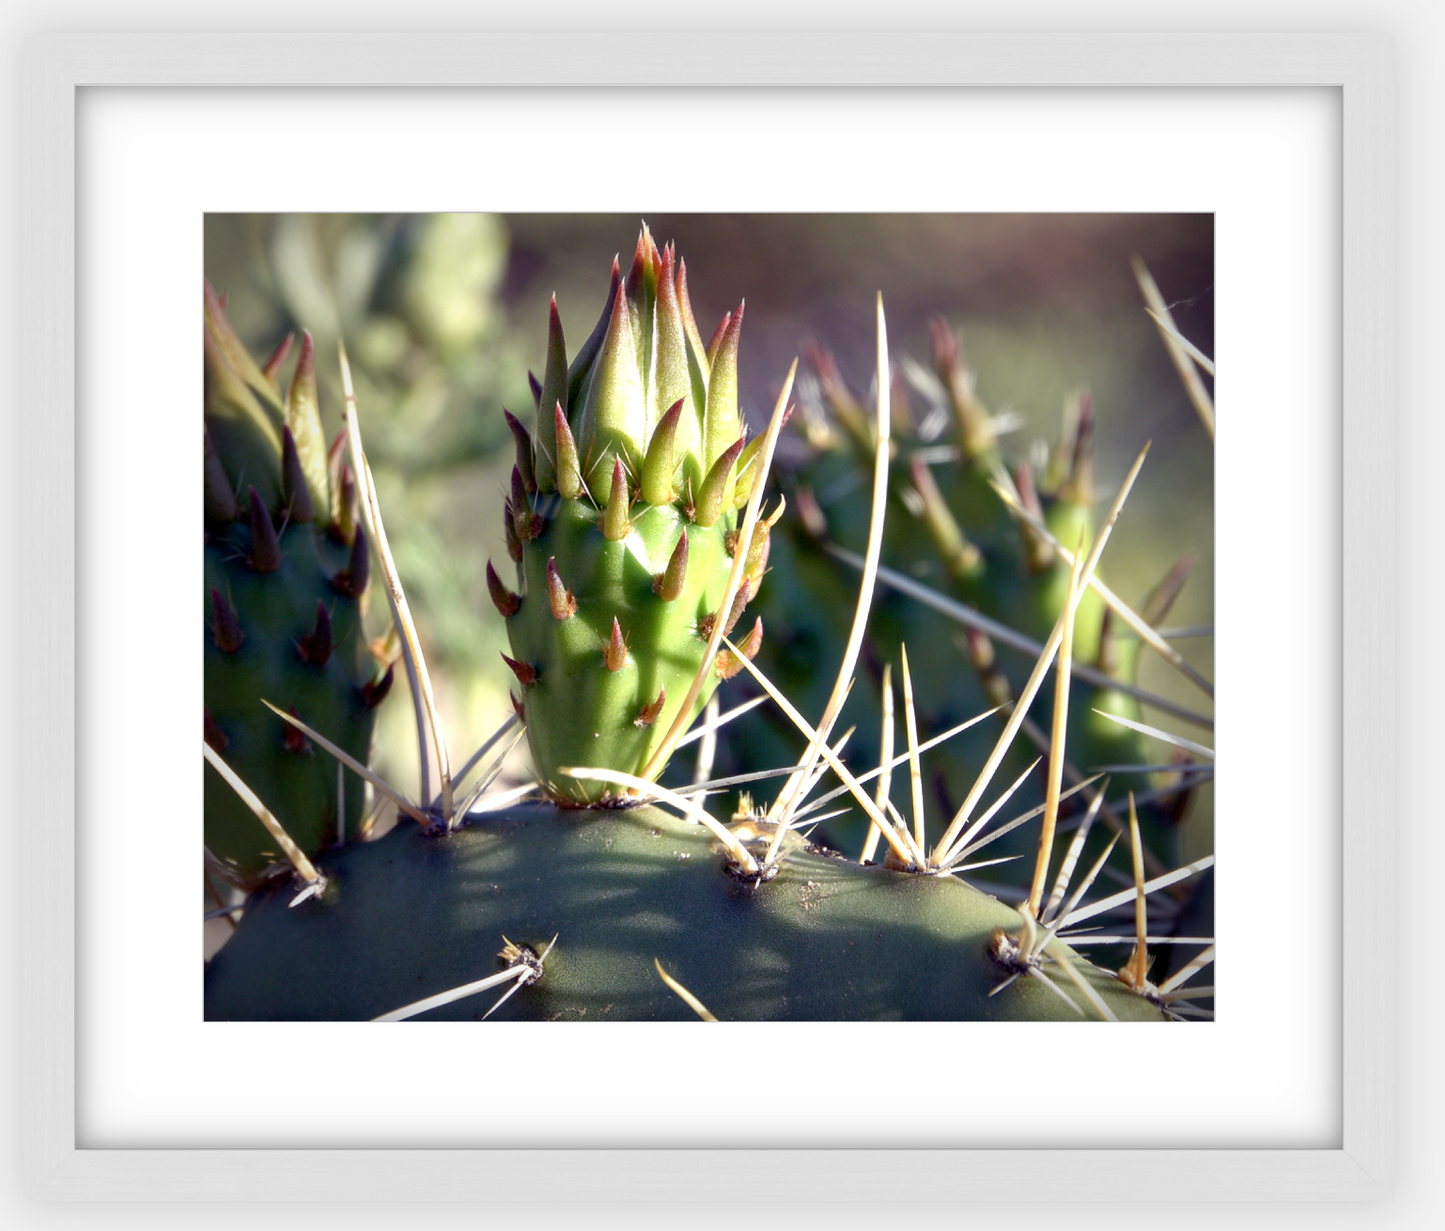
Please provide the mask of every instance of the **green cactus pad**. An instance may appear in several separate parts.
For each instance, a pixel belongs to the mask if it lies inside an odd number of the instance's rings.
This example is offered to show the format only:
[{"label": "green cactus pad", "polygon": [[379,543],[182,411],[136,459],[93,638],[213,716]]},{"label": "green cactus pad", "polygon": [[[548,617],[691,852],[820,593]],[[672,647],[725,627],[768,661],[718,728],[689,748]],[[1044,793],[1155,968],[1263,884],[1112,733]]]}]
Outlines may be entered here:
[{"label": "green cactus pad", "polygon": [[[207,284],[205,296],[205,415],[204,680],[206,741],[268,807],[302,851],[311,856],[360,822],[364,784],[347,770],[342,790],[335,761],[263,705],[263,699],[289,712],[364,763],[369,760],[374,710],[391,679],[375,675],[363,628],[361,606],[368,570],[367,544],[346,494],[354,491],[338,447],[326,454],[317,401],[314,352],[307,334],[285,399],[272,376],[290,347],[288,338],[264,370],[256,365],[226,319],[221,301]],[[270,834],[231,787],[208,765],[205,771],[205,844],[237,880],[247,884],[282,856]]]},{"label": "green cactus pad", "polygon": [[[501,1020],[693,1020],[694,1012],[657,976],[656,960],[721,1020],[1082,1020],[1096,1016],[1067,975],[1051,962],[1042,971],[1085,1011],[1079,1015],[1037,979],[1022,977],[990,996],[1014,972],[992,955],[998,934],[1018,936],[1021,919],[1015,910],[955,879],[912,876],[798,850],[767,885],[734,880],[702,828],[653,807],[575,813],[536,803],[493,813],[451,834],[433,835],[406,821],[384,839],[323,857],[326,893],[290,908],[293,891],[255,896],[237,932],[206,968],[207,1020],[366,1020],[495,973],[504,937],[539,954],[556,935],[541,981],[520,990],[494,1016]],[[1121,1019],[1163,1021],[1162,1012],[1103,971],[1080,968],[1111,1010]],[[475,1020],[490,1008],[499,990],[428,1011],[426,1020]],[[1074,959],[1073,951],[1054,941],[1049,956]]]},{"label": "green cactus pad", "polygon": [[[346,570],[351,550],[309,524],[288,526],[278,535],[282,567],[262,574],[248,566],[251,530],[239,522],[213,532],[205,548],[206,622],[204,681],[208,741],[265,803],[304,852],[313,854],[338,837],[338,778],[336,761],[261,704],[263,698],[286,710],[363,761],[368,758],[376,696],[357,599],[334,588],[330,579]],[[267,832],[234,791],[208,765],[205,784],[205,841],[211,852],[244,872],[255,873],[282,856]],[[243,638],[238,648],[226,651],[217,635],[213,590],[226,600]],[[363,791],[361,780],[347,771],[344,828],[353,832],[360,819]],[[309,649],[315,640],[318,603],[329,616],[329,653]]]}]

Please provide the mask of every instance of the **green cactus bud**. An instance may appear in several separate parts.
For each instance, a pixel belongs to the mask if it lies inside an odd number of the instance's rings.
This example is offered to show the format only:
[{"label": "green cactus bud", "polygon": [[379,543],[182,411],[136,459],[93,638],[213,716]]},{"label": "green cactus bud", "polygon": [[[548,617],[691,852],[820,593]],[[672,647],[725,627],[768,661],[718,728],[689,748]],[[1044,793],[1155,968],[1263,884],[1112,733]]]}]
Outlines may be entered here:
[{"label": "green cactus bud", "polygon": [[[507,615],[513,662],[525,667],[521,704],[538,778],[554,797],[577,805],[598,802],[614,788],[560,774],[560,767],[594,765],[640,774],[658,750],[702,666],[707,643],[698,636],[721,607],[732,563],[727,537],[738,529],[737,460],[745,446],[737,404],[737,360],[742,310],[727,316],[711,360],[699,341],[682,264],[670,243],[660,249],[644,227],[625,280],[614,260],[608,304],[575,360],[566,367],[561,323],[554,306],[549,313],[548,350],[532,456],[538,491],[561,497],[530,502],[521,463],[508,504],[508,548],[520,566],[521,600]],[[746,576],[728,621],[736,620],[761,574]],[[708,672],[690,707],[697,713],[716,685],[716,672]]]}]

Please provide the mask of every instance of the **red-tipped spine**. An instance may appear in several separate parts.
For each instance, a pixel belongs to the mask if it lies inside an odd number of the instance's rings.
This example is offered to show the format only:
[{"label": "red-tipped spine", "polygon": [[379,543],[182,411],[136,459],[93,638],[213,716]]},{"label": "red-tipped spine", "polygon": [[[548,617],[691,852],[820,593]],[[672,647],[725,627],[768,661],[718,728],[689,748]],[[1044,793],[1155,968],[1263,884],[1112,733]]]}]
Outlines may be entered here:
[{"label": "red-tipped spine", "polygon": [[240,624],[238,614],[216,587],[211,587],[211,593],[214,615],[211,630],[213,641],[217,648],[224,653],[233,653],[239,650],[245,639],[245,635]]},{"label": "red-tipped spine", "polygon": [[744,306],[741,302],[732,315],[711,359],[706,411],[703,420],[702,442],[704,470],[708,470],[742,432],[738,398],[738,356]]},{"label": "red-tipped spine", "polygon": [[334,501],[334,516],[328,531],[337,541],[352,544],[360,526],[359,497],[353,473],[349,464],[342,464],[338,486],[332,489],[337,497]]},{"label": "red-tipped spine", "polygon": [[1140,613],[1142,619],[1151,626],[1156,627],[1164,620],[1184,586],[1198,558],[1192,553],[1186,553],[1177,561],[1163,580],[1150,591]]},{"label": "red-tipped spine", "polygon": [[[1044,572],[1053,566],[1055,559],[1055,551],[1048,539],[1026,520],[1019,519],[1019,529],[1026,551],[1026,564],[1030,571],[1036,574]],[[1026,462],[1017,468],[1014,477],[1015,487],[1021,507],[1042,523],[1044,519],[1044,512],[1038,495],[1031,465]]]},{"label": "red-tipped spine", "polygon": [[324,666],[329,660],[333,647],[333,632],[330,612],[322,601],[318,599],[313,627],[296,641],[298,652],[303,661],[314,666]]},{"label": "red-tipped spine", "polygon": [[388,666],[385,672],[379,677],[375,677],[364,684],[361,689],[362,701],[367,708],[376,708],[384,699],[392,687],[394,680],[394,664]]},{"label": "red-tipped spine", "polygon": [[364,528],[358,524],[352,544],[347,567],[332,578],[332,586],[338,593],[353,599],[359,599],[366,589],[369,579],[370,564],[367,539]]},{"label": "red-tipped spine", "polygon": [[[745,640],[737,645],[738,650],[744,658],[750,661],[755,657],[762,644],[763,634],[762,617],[758,617]],[[715,671],[719,678],[725,680],[730,679],[742,669],[741,663],[731,651],[724,650],[719,652],[715,660]]]},{"label": "red-tipped spine", "polygon": [[563,499],[578,499],[583,490],[583,485],[579,457],[575,440],[559,401],[554,407],[554,423],[556,442],[556,486]]},{"label": "red-tipped spine", "polygon": [[566,587],[558,574],[555,557],[550,557],[547,566],[547,582],[549,605],[552,613],[557,620],[564,621],[576,614],[577,605],[573,592]]},{"label": "red-tipped spine", "polygon": [[687,571],[689,552],[689,537],[684,527],[664,572],[656,575],[653,582],[653,590],[666,602],[675,601],[682,593]]},{"label": "red-tipped spine", "polygon": [[517,460],[516,465],[521,474],[525,490],[530,494],[538,491],[534,470],[533,446],[530,434],[519,420],[504,408],[503,413],[508,426],[514,436],[517,452]]},{"label": "red-tipped spine", "polygon": [[929,323],[935,370],[947,389],[959,432],[959,443],[965,457],[971,459],[992,451],[996,442],[996,433],[990,416],[975,396],[973,376],[965,366],[957,338],[946,321],[936,317]]},{"label": "red-tipped spine", "polygon": [[519,595],[509,590],[502,581],[489,559],[486,568],[486,581],[490,597],[500,614],[505,618],[515,615],[522,601]]},{"label": "red-tipped spine", "polygon": [[293,434],[289,426],[282,426],[282,503],[289,509],[289,520],[296,524],[304,524],[313,520],[313,504]]},{"label": "red-tipped spine", "polygon": [[1074,445],[1068,479],[1068,493],[1060,493],[1075,503],[1086,507],[1092,505],[1094,497],[1094,467],[1095,415],[1092,395],[1088,391],[1078,395]]},{"label": "red-tipped spine", "polygon": [[722,515],[724,502],[735,464],[746,443],[744,437],[740,437],[719,456],[707,475],[696,498],[693,516],[697,524],[705,528],[715,525]]},{"label": "red-tipped spine", "polygon": [[723,338],[732,319],[731,311],[725,313],[705,349],[706,356],[710,364],[714,360],[717,349]]},{"label": "red-tipped spine", "polygon": [[248,560],[253,570],[259,573],[269,573],[279,570],[282,560],[277,535],[269,514],[254,487],[249,487],[250,524],[252,537],[252,545]]},{"label": "red-tipped spine", "polygon": [[521,563],[523,558],[523,544],[517,534],[513,507],[510,501],[505,501],[504,506],[504,528],[505,540],[509,556],[515,563]]},{"label": "red-tipped spine", "polygon": [[641,497],[645,503],[655,505],[671,503],[675,497],[673,479],[676,468],[675,447],[676,435],[686,399],[679,398],[658,422],[648,446],[641,474]]},{"label": "red-tipped spine", "polygon": [[328,531],[334,539],[350,543],[358,519],[359,503],[355,488],[354,478],[345,459],[347,440],[346,431],[341,431],[328,449],[327,460],[330,498],[329,521]]},{"label": "red-tipped spine", "polygon": [[677,264],[676,290],[679,307],[690,346],[699,360],[709,362],[707,349],[703,345],[690,302],[686,276],[685,261],[679,258]]},{"label": "red-tipped spine", "polygon": [[517,537],[519,541],[524,543],[538,537],[542,528],[542,519],[533,514],[522,474],[519,466],[514,465],[511,478],[511,493],[509,502],[512,512]]},{"label": "red-tipped spine", "polygon": [[261,367],[261,371],[266,378],[274,383],[277,383],[277,375],[287,356],[293,344],[294,338],[294,333],[288,333]]},{"label": "red-tipped spine", "polygon": [[534,685],[538,678],[537,669],[531,664],[513,659],[502,652],[503,659],[511,669],[521,685],[525,688]]},{"label": "red-tipped spine", "polygon": [[762,578],[766,571],[771,547],[771,530],[773,521],[761,518],[756,524],[745,560],[744,575],[750,589],[750,595],[757,593]]},{"label": "red-tipped spine", "polygon": [[665,704],[665,688],[661,688],[657,697],[653,702],[645,704],[634,720],[634,725],[640,727],[650,727],[657,721]]},{"label": "red-tipped spine", "polygon": [[[565,407],[574,410],[579,406],[583,386],[601,349],[614,308],[621,281],[619,260],[614,257],[608,294],[603,310],[592,332],[582,346],[566,371]],[[550,381],[544,378],[542,406],[546,407],[552,394]]]},{"label": "red-tipped spine", "polygon": [[805,357],[815,373],[823,400],[829,412],[859,448],[870,454],[874,449],[874,430],[870,413],[855,397],[843,378],[832,353],[811,342],[805,349]]},{"label": "red-tipped spine", "polygon": [[535,476],[539,490],[547,494],[556,489],[557,442],[554,429],[553,408],[556,404],[567,405],[569,397],[569,381],[565,341],[554,294],[550,304],[547,348],[542,381],[528,373],[537,412],[536,429],[538,446],[535,458]]},{"label": "red-tipped spine", "polygon": [[603,515],[602,526],[604,537],[610,541],[617,542],[626,538],[631,531],[631,525],[629,520],[630,496],[626,474],[619,456],[614,461],[609,499]]},{"label": "red-tipped spine", "polygon": [[923,505],[922,520],[948,571],[960,580],[976,576],[983,570],[983,558],[978,548],[968,541],[939,489],[927,464],[916,455],[911,460],[910,469],[913,486]]},{"label": "red-tipped spine", "polygon": [[[312,751],[311,743],[307,736],[298,728],[288,722],[284,724],[283,743],[284,749],[289,753],[301,755],[308,754]],[[291,716],[299,720],[300,716],[294,704],[287,708]]]},{"label": "red-tipped spine", "polygon": [[618,620],[614,617],[610,639],[608,643],[603,649],[603,658],[606,668],[613,672],[620,670],[627,662],[627,649]]}]

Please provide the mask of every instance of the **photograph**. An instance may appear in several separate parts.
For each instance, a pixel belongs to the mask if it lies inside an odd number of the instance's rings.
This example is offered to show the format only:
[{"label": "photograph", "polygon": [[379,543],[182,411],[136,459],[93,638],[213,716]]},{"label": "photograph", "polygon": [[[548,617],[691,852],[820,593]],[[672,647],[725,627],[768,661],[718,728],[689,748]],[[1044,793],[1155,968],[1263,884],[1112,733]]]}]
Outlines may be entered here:
[{"label": "photograph", "polygon": [[204,226],[204,1017],[206,1021],[1154,1021],[1206,1025],[1214,1020],[1214,215],[1206,213],[849,213],[840,182],[839,213],[206,214]]}]

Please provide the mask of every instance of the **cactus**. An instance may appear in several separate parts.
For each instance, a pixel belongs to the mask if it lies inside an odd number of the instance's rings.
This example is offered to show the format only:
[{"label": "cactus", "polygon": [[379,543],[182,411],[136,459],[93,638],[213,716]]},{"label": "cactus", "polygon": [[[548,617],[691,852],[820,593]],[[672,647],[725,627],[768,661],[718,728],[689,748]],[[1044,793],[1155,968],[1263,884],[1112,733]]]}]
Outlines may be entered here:
[{"label": "cactus", "polygon": [[[1015,910],[953,878],[918,877],[798,850],[769,884],[755,888],[728,875],[707,831],[655,806],[584,812],[537,802],[478,817],[476,823],[441,838],[405,824],[381,840],[323,859],[326,893],[291,910],[282,894],[259,901],[207,972],[207,1014],[209,1018],[363,1020],[383,1015],[431,992],[469,984],[489,972],[505,937],[539,955],[558,937],[542,978],[494,1015],[515,1020],[643,1020],[693,1017],[693,1011],[656,975],[655,961],[723,1020],[1026,1019],[1080,1016],[1035,978],[989,996],[1014,971],[992,955],[996,934],[1017,935],[1022,925]],[[1120,1019],[1159,1020],[1157,1007],[1055,940],[1042,968],[1082,1011],[1088,1004],[1058,963],[1069,962]],[[427,1020],[474,1020],[488,1011],[492,1000],[476,996],[432,1009]]]},{"label": "cactus", "polygon": [[[507,624],[512,654],[504,656],[518,683],[513,703],[525,724],[537,776],[550,798],[581,805],[604,800],[613,788],[576,781],[563,772],[565,765],[598,764],[655,778],[679,719],[695,718],[729,667],[725,658],[695,686],[698,670],[721,636],[732,633],[764,570],[766,523],[750,539],[740,582],[730,586],[740,530],[738,512],[751,493],[759,441],[746,453],[737,404],[737,361],[744,306],[727,315],[706,347],[693,320],[684,265],[670,244],[659,251],[645,226],[625,281],[615,260],[608,300],[594,330],[569,364],[555,296],[551,308],[544,377],[534,383],[536,418],[533,433],[507,414],[519,451],[505,513],[508,548],[517,570],[518,590],[511,590],[489,564],[490,597]],[[755,653],[763,632],[757,623],[744,644]]]},{"label": "cactus", "polygon": [[[1094,534],[1093,446],[1095,422],[1092,398],[1079,394],[1066,407],[1064,432],[1037,481],[1028,460],[1007,471],[994,417],[979,399],[953,330],[937,318],[932,323],[933,374],[905,364],[930,399],[928,420],[952,425],[951,439],[919,432],[900,381],[891,392],[894,451],[890,469],[890,528],[883,547],[885,586],[871,624],[873,678],[904,643],[919,662],[916,704],[926,726],[942,730],[987,707],[1012,703],[1014,685],[998,662],[989,626],[1017,644],[1042,641],[1062,610],[1072,548],[1088,549]],[[773,634],[758,663],[793,689],[800,706],[822,708],[818,666],[838,654],[847,629],[840,617],[856,577],[857,552],[865,530],[852,492],[862,482],[873,451],[870,413],[843,379],[831,354],[816,345],[808,354],[819,404],[804,416],[810,450],[788,477],[792,510],[776,530],[777,575],[764,591],[758,609]],[[1145,765],[1151,760],[1143,736],[1103,715],[1141,721],[1139,702],[1119,685],[1132,685],[1140,640],[1119,638],[1120,620],[1094,590],[1080,604],[1075,632],[1075,657],[1093,672],[1076,683],[1071,701],[1073,763],[1084,773],[1096,765]],[[1154,800],[1141,808],[1144,839],[1152,871],[1178,858],[1176,825],[1185,800],[1158,775],[1115,774],[1112,785],[1116,800],[1132,789]],[[934,759],[934,793],[956,804],[987,752],[987,726],[953,742]],[[776,758],[778,716],[762,711],[734,732],[729,770],[745,774]],[[1187,575],[1187,566],[1173,572],[1144,605],[1144,623],[1158,623]],[[848,712],[868,740],[880,724],[876,690],[858,690]],[[861,848],[864,822],[855,810],[825,829],[829,841],[847,851]],[[1017,772],[1029,764],[1020,746],[1008,766]],[[1104,815],[1117,828],[1123,823],[1112,808]]]},{"label": "cactus", "polygon": [[[205,293],[205,742],[269,804],[300,849],[312,856],[357,825],[363,800],[360,781],[353,775],[348,788],[334,761],[260,703],[268,699],[322,731],[361,762],[369,757],[374,712],[392,678],[375,670],[364,636],[361,609],[370,566],[366,537],[357,523],[350,474],[338,447],[326,449],[317,402],[314,354],[310,334],[304,334],[295,371],[284,398],[275,380],[292,342],[289,337],[263,368],[255,363],[226,320],[222,303],[208,284]],[[204,842],[230,878],[247,884],[284,856],[280,848],[213,768],[206,769]]]},{"label": "cactus", "polygon": [[[1193,1013],[1184,983],[1213,957],[1211,948],[1166,982],[1152,984],[1146,895],[1208,869],[1211,858],[1147,882],[1132,800],[1126,833],[1133,887],[1091,906],[1080,905],[1119,839],[1092,863],[1084,853],[1103,800],[1098,793],[1071,840],[1060,832],[1063,754],[1052,758],[1044,802],[1006,825],[995,822],[1020,782],[982,804],[1051,668],[1066,682],[1076,649],[1088,646],[1089,583],[1142,456],[1088,549],[1070,565],[1034,671],[958,814],[929,842],[912,672],[900,652],[907,748],[860,777],[841,759],[834,736],[870,611],[890,476],[887,396],[872,427],[874,500],[853,623],[822,718],[812,726],[756,665],[757,638],[728,636],[765,567],[770,521],[758,510],[792,382],[788,377],[768,429],[745,454],[736,413],[712,423],[709,398],[731,373],[719,363],[733,316],[706,349],[685,320],[679,327],[690,390],[670,401],[663,337],[682,274],[644,231],[629,279],[614,268],[613,292],[592,339],[569,366],[555,309],[534,430],[513,423],[519,451],[505,520],[520,582],[513,591],[490,569],[492,600],[508,625],[519,712],[453,777],[419,642],[390,555],[352,401],[347,426],[362,515],[388,584],[425,746],[435,750],[415,799],[357,766],[404,814],[391,834],[296,862],[302,893],[267,885],[252,895],[234,937],[206,966],[208,1019],[474,1018],[1071,1019],[1088,1016],[1155,1021]],[[722,674],[746,671],[798,727],[808,748],[766,808],[745,799],[726,821],[698,794],[680,796],[652,780]],[[884,866],[857,864],[806,839],[826,798],[805,802],[830,769],[888,847]],[[1030,887],[1015,908],[966,883],[974,853],[1041,815]],[[1075,925],[1116,905],[1134,912],[1134,951],[1118,972],[1092,965],[1067,943]],[[503,746],[464,791],[465,774],[520,721],[525,724],[544,800],[516,803],[528,788],[485,794],[502,767]],[[913,824],[888,805],[887,775],[906,761]],[[1057,685],[1052,747],[1064,754],[1071,721],[1066,686]],[[304,718],[279,714],[290,729],[334,749]],[[709,457],[708,427],[734,439]],[[886,373],[886,339],[879,302],[879,368]],[[891,715],[890,664],[882,679],[883,712]]]}]

